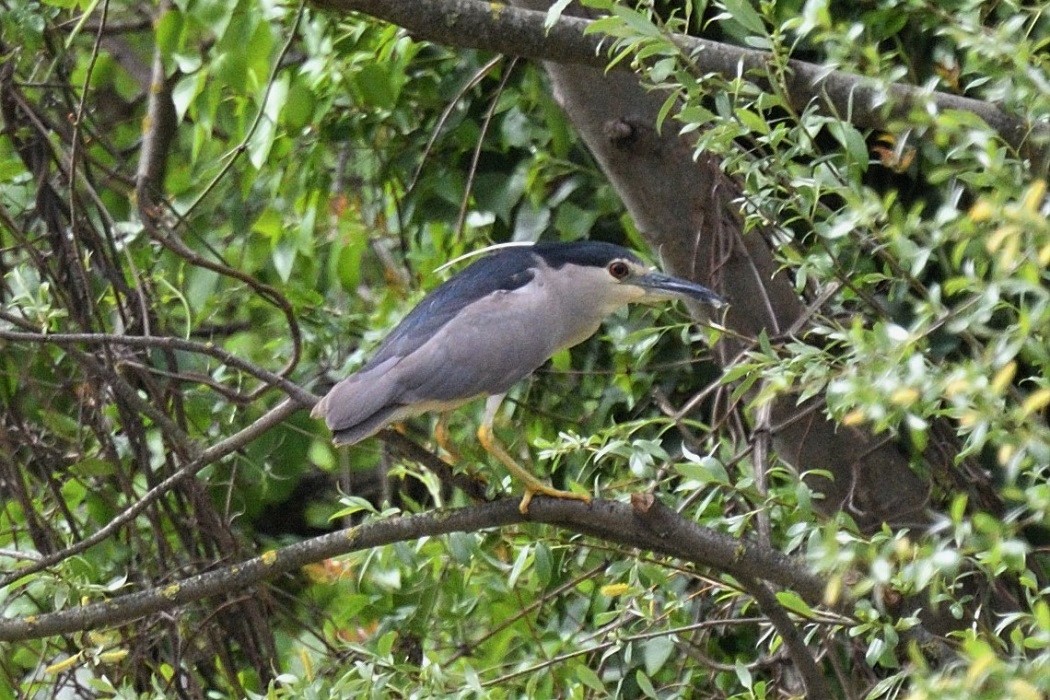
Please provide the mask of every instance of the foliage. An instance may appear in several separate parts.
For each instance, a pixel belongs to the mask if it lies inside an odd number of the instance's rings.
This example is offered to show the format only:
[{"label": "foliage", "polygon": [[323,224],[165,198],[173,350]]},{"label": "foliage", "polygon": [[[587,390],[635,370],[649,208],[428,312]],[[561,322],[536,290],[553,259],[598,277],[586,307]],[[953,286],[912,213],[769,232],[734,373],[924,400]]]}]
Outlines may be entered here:
[{"label": "foliage", "polygon": [[[813,313],[800,333],[749,339],[749,351],[719,374],[699,348],[724,336],[720,329],[692,326],[682,310],[634,309],[515,389],[499,432],[561,487],[573,481],[609,499],[648,489],[695,523],[740,537],[763,536],[828,579],[823,606],[782,590],[777,598],[820,656],[821,668],[847,697],[1038,697],[1050,693],[1050,613],[1046,545],[1049,522],[1050,230],[1044,173],[968,113],[923,109],[873,134],[812,104],[798,111],[782,89],[789,56],[840,67],[884,83],[907,82],[994,102],[1037,123],[1050,115],[1045,7],[889,0],[863,4],[781,0],[641,4],[589,1],[606,14],[593,28],[612,37],[612,62],[629,63],[666,99],[662,130],[677,130],[742,183],[747,235],[766,236]],[[315,389],[355,368],[415,301],[443,278],[441,263],[494,241],[592,237],[641,246],[641,237],[550,96],[540,68],[459,48],[428,45],[373,19],[266,2],[87,3],[19,1],[0,17],[0,97],[6,129],[0,136],[0,395],[2,399],[0,561],[9,573],[89,537],[211,446],[249,426],[281,401],[272,374]],[[617,545],[529,525],[402,543],[308,566],[297,576],[117,629],[4,645],[0,668],[14,694],[87,693],[107,696],[404,697],[768,697],[801,689],[783,639],[740,581]],[[35,615],[162,584],[343,524],[439,506],[465,506],[469,499],[375,441],[336,451],[321,427],[300,412],[161,495],[100,543],[0,587],[4,617]],[[845,513],[821,515],[818,496],[785,461],[756,465],[755,423],[773,396],[817,397],[842,430],[869,429],[905,449],[930,485],[931,526],[861,532]],[[680,30],[771,51],[768,76],[708,76],[670,37]],[[147,107],[156,91],[170,92],[175,115],[156,210],[142,211]],[[472,407],[455,414],[451,432],[466,464],[482,464]],[[180,338],[187,346],[51,341],[62,332]],[[494,493],[514,489],[500,469],[484,469]],[[427,445],[432,425],[420,419],[408,433]],[[163,87],[149,84],[154,53],[163,68]],[[250,364],[238,367],[209,352],[217,348]],[[704,410],[676,416],[694,398]]]},{"label": "foliage", "polygon": [[[727,170],[748,184],[744,206],[755,232],[773,225],[781,263],[793,273],[798,291],[816,298],[830,291],[804,335],[759,343],[730,374],[763,385],[753,408],[784,392],[826,397],[828,412],[845,426],[865,425],[911,446],[916,469],[928,471],[931,448],[945,449],[942,425],[954,425],[957,465],[972,460],[991,473],[1001,504],[968,504],[955,483],[934,490],[944,520],[936,536],[928,532],[844,544],[842,532],[809,533],[808,555],[836,581],[866,571],[851,591],[861,597],[883,589],[902,595],[926,594],[952,606],[952,616],[965,617],[964,578],[1017,581],[1018,610],[962,636],[964,652],[956,663],[932,670],[912,653],[910,672],[888,677],[871,691],[874,697],[907,686],[905,679],[933,675],[914,691],[917,697],[969,696],[978,687],[990,697],[1045,693],[1046,625],[1039,621],[1046,593],[1045,557],[1033,543],[1045,542],[1050,434],[1046,426],[1048,302],[1047,265],[1050,261],[1045,175],[968,114],[916,108],[907,120],[871,135],[823,114],[818,100],[797,114],[777,73],[790,70],[783,57],[815,55],[844,69],[885,81],[903,79],[1006,104],[1033,122],[1047,120],[1046,57],[1031,58],[1046,41],[1045,13],[1016,6],[959,5],[950,16],[929,3],[883,3],[860,12],[826,3],[763,3],[760,8],[725,2],[722,30],[747,44],[774,51],[768,79],[773,91],[758,91],[750,81],[702,74],[668,37],[689,25],[689,13],[668,18],[610,3],[591,2],[611,13],[592,28],[620,38],[613,50],[651,61],[644,70],[654,86],[667,91],[665,127],[697,134],[696,152],[720,154]],[[906,663],[885,615],[869,610],[871,621],[851,628],[850,634],[868,641],[867,662],[892,669]],[[985,674],[985,663],[1002,673]]]}]

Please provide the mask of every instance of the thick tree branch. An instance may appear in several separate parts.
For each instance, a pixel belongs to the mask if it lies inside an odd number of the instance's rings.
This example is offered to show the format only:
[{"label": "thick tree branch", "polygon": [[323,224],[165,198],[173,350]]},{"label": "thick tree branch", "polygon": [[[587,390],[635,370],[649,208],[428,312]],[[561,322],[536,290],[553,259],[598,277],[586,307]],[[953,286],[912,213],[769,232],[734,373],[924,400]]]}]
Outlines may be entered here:
[{"label": "thick tree branch", "polygon": [[[544,24],[547,13],[474,0],[433,0],[422,3],[412,0],[313,0],[317,6],[331,10],[362,12],[406,28],[418,38],[447,45],[479,49],[557,63],[580,64],[604,69],[607,65],[608,38],[598,33],[586,34],[591,21],[563,15],[549,30]],[[979,116],[1014,149],[1027,152],[1040,166],[1050,138],[1050,124],[1034,124],[980,100],[899,84],[887,85],[871,78],[791,59],[784,87],[793,106],[800,109],[817,99],[835,116],[849,115],[850,122],[861,128],[885,129],[888,122],[907,117],[915,107],[927,104],[939,110],[962,110]],[[703,73],[716,73],[731,79],[742,73],[764,87],[771,57],[767,52],[733,46],[695,37],[681,35],[674,38]],[[627,68],[628,62],[619,62],[617,69]]]},{"label": "thick tree branch", "polygon": [[762,579],[793,590],[813,605],[821,601],[825,582],[805,569],[804,564],[773,549],[696,525],[654,501],[650,495],[635,499],[635,507],[601,499],[590,504],[539,497],[532,502],[528,516],[520,514],[516,498],[447,511],[438,511],[372,522],[294,544],[227,567],[191,577],[177,583],[119,597],[112,600],[48,614],[0,621],[0,641],[19,641],[119,625],[150,614],[168,610],[209,597],[243,589],[317,561],[391,543],[457,532],[470,532],[528,522],[544,523],[621,545],[643,549],[721,571],[743,579]]}]

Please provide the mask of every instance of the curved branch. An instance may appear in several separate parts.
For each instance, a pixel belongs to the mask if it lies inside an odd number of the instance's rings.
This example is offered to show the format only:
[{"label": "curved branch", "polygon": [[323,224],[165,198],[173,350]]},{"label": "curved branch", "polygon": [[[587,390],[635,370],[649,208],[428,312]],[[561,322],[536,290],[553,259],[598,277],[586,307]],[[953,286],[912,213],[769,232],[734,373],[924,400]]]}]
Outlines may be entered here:
[{"label": "curved branch", "polygon": [[516,498],[446,511],[437,511],[377,521],[314,538],[265,553],[250,560],[187,578],[183,581],[60,612],[0,621],[0,641],[19,641],[123,624],[138,618],[231,591],[243,589],[317,561],[391,543],[456,532],[470,532],[528,522],[544,523],[618,544],[639,548],[715,569],[740,578],[761,579],[792,589],[815,605],[823,596],[824,582],[804,568],[804,564],[773,549],[699,526],[656,502],[650,494],[632,497],[633,506],[599,499],[588,505],[577,501],[537,498],[532,502],[528,516],[520,514]]},{"label": "curved branch", "polygon": [[[475,0],[433,0],[421,3],[416,0],[311,0],[319,7],[342,12],[358,11],[404,27],[417,38],[453,46],[472,48],[546,61],[586,65],[606,69],[609,61],[604,54],[610,45],[607,37],[599,33],[586,33],[593,22],[563,15],[549,28],[545,27],[546,13]],[[983,101],[903,84],[886,85],[864,76],[790,59],[784,86],[793,105],[800,109],[815,100],[827,104],[834,115],[850,115],[850,122],[861,128],[884,129],[890,121],[906,117],[917,105],[932,104],[938,111],[961,110],[978,115],[1014,149],[1026,151],[1040,164],[1050,137],[1050,125],[1032,123]],[[674,40],[686,52],[694,56],[694,62],[704,73],[716,73],[731,79],[740,74],[765,75],[772,57],[769,53],[678,34]],[[614,69],[628,69],[628,62],[621,60]],[[768,88],[768,81],[758,78],[757,83]]]}]

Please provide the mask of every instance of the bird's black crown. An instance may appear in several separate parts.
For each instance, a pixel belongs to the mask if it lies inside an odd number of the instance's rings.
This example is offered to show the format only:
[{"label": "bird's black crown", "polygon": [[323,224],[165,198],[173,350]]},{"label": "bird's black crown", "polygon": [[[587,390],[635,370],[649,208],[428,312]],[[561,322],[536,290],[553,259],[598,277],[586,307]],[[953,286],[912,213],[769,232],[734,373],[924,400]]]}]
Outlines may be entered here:
[{"label": "bird's black crown", "polygon": [[637,264],[643,264],[635,253],[621,246],[609,243],[597,241],[578,241],[569,243],[539,243],[529,248],[524,249],[541,257],[548,266],[557,269],[567,264],[583,266],[603,267],[614,260],[621,259],[629,260]]}]

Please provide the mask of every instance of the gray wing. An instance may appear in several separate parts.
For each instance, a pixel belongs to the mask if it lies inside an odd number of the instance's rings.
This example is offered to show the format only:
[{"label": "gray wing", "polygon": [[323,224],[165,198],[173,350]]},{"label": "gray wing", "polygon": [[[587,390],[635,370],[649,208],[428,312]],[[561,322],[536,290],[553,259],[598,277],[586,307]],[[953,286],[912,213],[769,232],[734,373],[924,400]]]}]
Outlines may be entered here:
[{"label": "gray wing", "polygon": [[315,407],[313,417],[324,417],[338,444],[352,444],[372,434],[391,422],[432,410],[446,410],[480,396],[503,393],[546,361],[557,348],[553,334],[544,332],[545,301],[520,288],[513,291],[500,289],[463,307],[431,335],[402,356],[393,353],[398,344],[384,343],[384,352],[373,359],[359,372],[337,384]]},{"label": "gray wing", "polygon": [[397,364],[400,358],[393,357],[369,369],[360,371],[337,383],[312,409],[311,416],[315,418],[324,418],[327,425],[333,432],[335,444],[353,444],[376,432],[385,425],[397,419],[394,414],[399,406],[393,399],[396,385],[389,373]]},{"label": "gray wing", "polygon": [[547,310],[541,300],[533,299],[527,288],[513,291],[498,291],[468,306],[398,367],[399,381],[403,399],[410,402],[432,402],[465,401],[479,396],[501,394],[544,363],[557,348],[554,334],[549,333],[544,322]]},{"label": "gray wing", "polygon": [[470,305],[493,294],[517,289],[529,283],[535,277],[531,268],[536,262],[529,248],[513,248],[479,259],[428,294],[397,326],[384,340],[364,369],[367,369],[392,357],[407,357],[437,333],[444,325],[458,316]]}]

